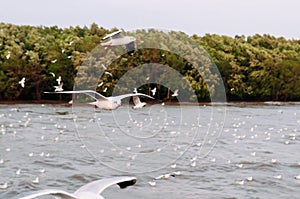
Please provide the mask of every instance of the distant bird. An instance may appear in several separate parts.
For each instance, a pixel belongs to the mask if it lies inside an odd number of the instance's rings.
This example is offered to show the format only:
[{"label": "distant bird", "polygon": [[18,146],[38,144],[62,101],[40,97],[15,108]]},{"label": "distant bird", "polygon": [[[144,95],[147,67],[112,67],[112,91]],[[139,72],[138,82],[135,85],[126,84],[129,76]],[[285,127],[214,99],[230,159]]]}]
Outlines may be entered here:
[{"label": "distant bird", "polygon": [[152,94],[153,97],[156,93],[156,89],[157,91],[156,87],[151,90]]},{"label": "distant bird", "polygon": [[150,77],[147,77],[146,80],[149,81]]},{"label": "distant bird", "polygon": [[8,54],[6,56],[7,59],[10,59],[10,52],[8,52]]},{"label": "distant bird", "polygon": [[39,184],[39,177],[36,177],[32,182],[32,183],[37,184]]},{"label": "distant bird", "polygon": [[20,86],[24,88],[25,86],[25,78],[24,76],[21,80],[20,82],[19,80],[19,84],[22,85]]},{"label": "distant bird", "polygon": [[156,186],[156,182],[154,181],[149,181],[148,184],[153,187]]},{"label": "distant bird", "polygon": [[73,58],[72,57],[71,55],[66,57],[69,59]]},{"label": "distant bird", "polygon": [[[133,96],[133,98],[134,106],[131,108],[135,109],[139,109],[145,106],[146,106],[146,102],[141,102],[139,97],[137,96]],[[136,91],[135,93],[137,93]]]},{"label": "distant bird", "polygon": [[111,76],[112,78],[113,75],[109,72],[105,71],[105,74]]},{"label": "distant bird", "polygon": [[57,86],[54,86],[55,89],[54,92],[61,92],[65,89],[62,88],[63,84],[63,82],[60,82],[62,83]]},{"label": "distant bird", "polygon": [[105,87],[103,91],[103,92],[107,92],[107,89],[109,88]]},{"label": "distant bird", "polygon": [[0,185],[0,189],[7,189],[8,187],[8,183],[6,181],[4,184]]},{"label": "distant bird", "polygon": [[71,45],[75,42],[73,41],[71,41],[70,40],[69,45]]},{"label": "distant bird", "polygon": [[61,76],[59,76],[56,80],[59,86],[61,83]]},{"label": "distant bird", "polygon": [[136,87],[135,89],[134,87],[133,93],[137,93],[138,92]]},{"label": "distant bird", "polygon": [[[79,94],[82,93],[87,95],[91,97],[96,100],[96,101],[89,103],[95,107],[100,108],[107,110],[113,110],[121,106],[121,100],[128,97],[138,96],[142,96],[147,97],[151,99],[155,99],[153,97],[140,93],[134,93],[115,96],[106,97],[95,91],[91,90],[80,90],[76,91],[63,91],[58,93],[75,94]],[[43,92],[46,93],[56,93],[58,92]]]},{"label": "distant bird", "polygon": [[65,191],[52,189],[48,189],[34,192],[31,195],[19,198],[20,199],[31,199],[36,198],[42,196],[51,195],[55,197],[70,199],[104,199],[104,197],[100,195],[105,189],[113,185],[117,184],[122,189],[126,188],[126,187],[134,185],[136,182],[136,178],[134,177],[113,177],[115,178],[111,178],[94,181],[87,184],[81,187],[73,193],[69,193]]},{"label": "distant bird", "polygon": [[180,90],[176,89],[172,95],[172,97],[177,97],[178,95],[178,91]]},{"label": "distant bird", "polygon": [[98,87],[100,87],[105,83],[102,82],[98,84]]},{"label": "distant bird", "polygon": [[273,177],[276,179],[281,179],[282,177],[282,175],[277,175]]},{"label": "distant bird", "polygon": [[100,44],[106,48],[112,46],[124,46],[125,50],[129,53],[132,53],[135,49],[135,43],[136,39],[134,37],[130,36],[124,36],[122,35],[122,31],[119,30],[119,31],[114,32],[110,34],[107,34],[104,38],[103,36],[102,40],[111,39],[108,41]]},{"label": "distant bird", "polygon": [[56,63],[57,61],[57,59],[55,59],[50,62],[52,63]]},{"label": "distant bird", "polygon": [[300,180],[300,175],[293,177],[297,180]]},{"label": "distant bird", "polygon": [[55,73],[51,72],[48,74],[50,74],[54,77],[55,77]]}]

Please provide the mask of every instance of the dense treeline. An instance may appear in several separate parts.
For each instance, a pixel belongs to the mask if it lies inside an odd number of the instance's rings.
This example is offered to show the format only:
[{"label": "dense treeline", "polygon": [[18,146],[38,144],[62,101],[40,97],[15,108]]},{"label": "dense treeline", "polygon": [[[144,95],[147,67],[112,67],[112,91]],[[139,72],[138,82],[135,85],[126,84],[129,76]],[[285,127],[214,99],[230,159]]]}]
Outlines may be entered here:
[{"label": "dense treeline", "polygon": [[[64,90],[73,90],[74,80],[80,67],[89,67],[85,63],[89,53],[98,45],[104,35],[116,30],[107,30],[93,23],[90,27],[78,27],[60,28],[56,26],[48,27],[19,26],[10,24],[0,23],[0,100],[33,100],[50,99],[46,96],[41,91],[53,91],[53,86],[57,84],[56,78],[62,76]],[[196,35],[191,37],[207,51],[220,71],[225,87],[228,100],[280,100],[284,101],[291,100],[300,100],[300,40],[288,40],[282,37],[278,38],[268,35],[240,36],[232,37],[207,34],[201,37]],[[192,64],[171,53],[160,50],[149,50],[137,51],[132,55],[126,54],[122,57],[115,60],[107,69],[112,75],[103,80],[103,88],[108,87],[107,95],[111,94],[111,90],[125,72],[144,63],[154,62],[168,65],[173,67],[189,80],[200,101],[207,101],[210,97],[210,90],[214,81],[209,84],[199,77],[199,74],[195,74]],[[170,94],[168,89],[161,87],[163,94],[158,98],[165,98]],[[26,85],[23,89],[19,83],[22,77],[26,77]],[[179,48],[183,51],[189,48],[180,44]],[[171,40],[167,37],[161,37],[162,40]],[[51,72],[55,73],[56,77],[52,77]],[[134,36],[139,37],[139,32]],[[175,31],[168,34],[176,34]]]}]

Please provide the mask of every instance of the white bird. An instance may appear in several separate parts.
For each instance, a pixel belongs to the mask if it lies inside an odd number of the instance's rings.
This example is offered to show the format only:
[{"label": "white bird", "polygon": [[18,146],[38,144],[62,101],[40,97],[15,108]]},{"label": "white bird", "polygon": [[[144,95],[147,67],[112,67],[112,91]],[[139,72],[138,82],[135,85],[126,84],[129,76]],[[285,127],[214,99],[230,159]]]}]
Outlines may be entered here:
[{"label": "white bird", "polygon": [[39,177],[36,177],[32,182],[32,183],[37,184],[39,184]]},{"label": "white bird", "polygon": [[11,58],[10,57],[10,52],[8,52],[8,54],[6,56],[7,59]]},{"label": "white bird", "polygon": [[57,61],[57,59],[55,59],[50,62],[52,63],[56,63]]},{"label": "white bird", "polygon": [[98,87],[100,87],[105,83],[102,82],[98,84]]},{"label": "white bird", "polygon": [[61,76],[59,76],[56,80],[58,83],[59,86],[61,83]]},{"label": "white bird", "polygon": [[105,87],[103,91],[103,92],[107,92],[107,89],[109,88]]},{"label": "white bird", "polygon": [[106,48],[112,46],[118,46],[123,45],[127,52],[130,52],[134,50],[135,48],[135,43],[136,39],[134,37],[130,36],[123,36],[121,31],[117,31],[110,34],[107,34],[106,36],[102,38],[102,40],[106,40],[106,39],[110,38],[110,40],[106,42],[100,44],[102,45],[102,46]]},{"label": "white bird", "polygon": [[134,87],[133,93],[137,93],[138,92],[136,87],[135,89]]},{"label": "white bird", "polygon": [[281,179],[282,177],[282,175],[277,175],[273,177],[276,179]]},{"label": "white bird", "polygon": [[63,84],[63,82],[60,82],[62,83],[57,86],[54,86],[55,89],[54,92],[61,92],[65,89],[62,88]]},{"label": "white bird", "polygon": [[0,189],[7,189],[8,187],[8,185],[6,181],[4,184],[0,185]]},{"label": "white bird", "polygon": [[51,72],[48,74],[50,74],[54,77],[55,77],[55,73]]},{"label": "white bird", "polygon": [[34,192],[31,195],[19,198],[20,199],[31,199],[42,196],[50,195],[61,198],[70,199],[104,199],[104,197],[100,195],[104,190],[110,186],[117,184],[122,189],[126,188],[126,187],[134,185],[136,182],[136,178],[134,177],[113,177],[115,178],[111,178],[94,181],[87,184],[81,187],[73,193],[69,193],[65,191],[52,189],[48,189]]},{"label": "white bird", "polygon": [[[95,101],[88,104],[94,105],[94,107],[101,108],[107,110],[113,110],[121,106],[121,100],[128,97],[138,96],[142,96],[147,97],[151,99],[155,99],[154,98],[148,95],[140,93],[134,93],[115,96],[106,97],[97,92],[93,90],[80,90],[76,91],[63,91],[58,93],[75,94],[79,94],[82,93],[87,95],[91,97],[97,101]],[[43,92],[46,93],[56,93],[58,92]]]},{"label": "white bird", "polygon": [[155,94],[157,89],[155,88],[157,87],[154,88],[151,90],[152,94],[153,97]]},{"label": "white bird", "polygon": [[105,70],[105,74],[111,76],[112,78],[112,74],[110,72],[106,71]]},{"label": "white bird", "polygon": [[172,97],[177,97],[178,95],[178,91],[180,90],[176,89],[172,95]]},{"label": "white bird", "polygon": [[300,180],[300,175],[293,177],[297,180]]},{"label": "white bird", "polygon": [[[146,106],[146,102],[141,102],[139,97],[137,96],[133,96],[133,100],[134,106],[131,108],[135,109],[139,109],[145,106]],[[136,91],[135,93],[137,93]]]},{"label": "white bird", "polygon": [[19,84],[22,85],[20,86],[24,88],[25,86],[25,79],[27,78],[23,77],[21,80],[20,82],[19,80]]}]

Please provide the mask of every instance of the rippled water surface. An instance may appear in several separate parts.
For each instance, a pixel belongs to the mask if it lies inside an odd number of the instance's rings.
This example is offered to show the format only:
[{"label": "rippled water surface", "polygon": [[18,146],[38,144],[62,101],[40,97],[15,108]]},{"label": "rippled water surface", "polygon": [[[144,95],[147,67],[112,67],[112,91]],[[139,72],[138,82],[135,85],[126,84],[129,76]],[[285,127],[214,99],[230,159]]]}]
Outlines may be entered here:
[{"label": "rippled water surface", "polygon": [[[300,194],[300,180],[295,179],[300,173],[300,105],[270,105],[190,106],[170,106],[152,105],[139,110],[132,110],[130,106],[123,106],[116,110],[112,111],[95,110],[89,106],[27,105],[0,105],[0,185],[7,183],[8,187],[0,189],[0,199],[15,198],[27,195],[36,190],[52,188],[73,192],[81,186],[91,181],[107,177],[127,175],[137,177],[137,184],[121,191],[116,185],[105,190],[102,195],[108,198],[288,198],[298,198]],[[166,179],[152,180],[160,175],[180,171],[180,175]],[[148,185],[153,181],[157,182],[155,186]],[[39,183],[32,182],[38,177]]]}]

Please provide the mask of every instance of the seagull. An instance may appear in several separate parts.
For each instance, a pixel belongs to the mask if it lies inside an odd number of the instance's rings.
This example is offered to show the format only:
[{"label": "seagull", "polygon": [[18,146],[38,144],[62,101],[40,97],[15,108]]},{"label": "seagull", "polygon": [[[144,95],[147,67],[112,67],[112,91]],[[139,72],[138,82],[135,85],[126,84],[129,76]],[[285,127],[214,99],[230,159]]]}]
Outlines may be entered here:
[{"label": "seagull", "polygon": [[135,47],[135,43],[136,39],[134,37],[130,36],[124,36],[122,35],[122,31],[119,30],[119,31],[114,32],[110,34],[109,34],[102,38],[102,40],[105,40],[109,38],[110,40],[106,42],[100,44],[106,48],[112,46],[116,46],[123,45],[127,52],[130,52],[134,51]]},{"label": "seagull", "polygon": [[58,86],[54,86],[55,89],[54,92],[61,92],[65,89],[62,88],[63,84],[63,82],[61,82]]},{"label": "seagull", "polygon": [[[154,98],[148,95],[140,93],[134,93],[115,96],[106,97],[95,91],[91,90],[79,90],[75,91],[63,91],[58,93],[74,94],[77,94],[82,93],[87,95],[91,97],[96,100],[96,101],[89,103],[95,107],[101,108],[107,110],[113,110],[121,106],[121,100],[128,97],[138,96],[142,96],[147,97],[151,99],[155,99]],[[46,93],[56,93],[58,92],[43,92]]]},{"label": "seagull", "polygon": [[141,102],[139,97],[137,96],[133,96],[133,100],[134,106],[132,108],[136,110],[137,109],[139,109],[145,106],[146,106],[146,102]]},{"label": "seagull", "polygon": [[25,78],[24,76],[21,80],[20,82],[19,80],[19,84],[22,85],[20,86],[24,88],[25,86]]},{"label": "seagull", "polygon": [[59,76],[56,80],[58,83],[59,86],[61,83],[61,76]]},{"label": "seagull", "polygon": [[7,59],[11,58],[10,57],[10,52],[8,52],[8,54],[6,56]]},{"label": "seagull", "polygon": [[178,95],[178,91],[180,90],[176,89],[172,95],[172,97],[177,97]]},{"label": "seagull", "polygon": [[105,74],[111,76],[112,78],[112,74],[109,72],[105,71]]},{"label": "seagull", "polygon": [[156,87],[151,90],[152,94],[152,96],[154,96],[156,92]]},{"label": "seagull", "polygon": [[55,59],[50,62],[52,63],[56,63],[57,61],[57,59]]},{"label": "seagull", "polygon": [[48,74],[50,74],[54,77],[55,77],[55,73],[51,72]]},{"label": "seagull", "polygon": [[117,177],[99,180],[91,182],[81,187],[73,193],[69,193],[65,191],[52,189],[48,189],[34,192],[31,195],[19,198],[20,199],[31,199],[42,196],[50,195],[64,199],[104,199],[104,197],[100,195],[105,189],[115,184],[119,185],[120,188],[123,189],[136,183],[136,178],[134,177],[128,177],[124,176],[126,177]]}]

